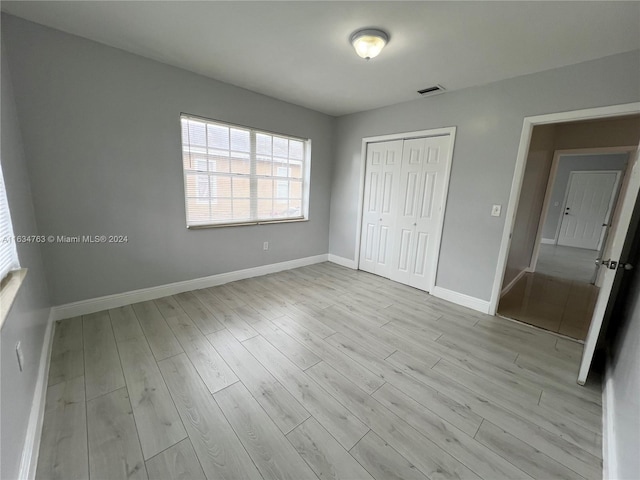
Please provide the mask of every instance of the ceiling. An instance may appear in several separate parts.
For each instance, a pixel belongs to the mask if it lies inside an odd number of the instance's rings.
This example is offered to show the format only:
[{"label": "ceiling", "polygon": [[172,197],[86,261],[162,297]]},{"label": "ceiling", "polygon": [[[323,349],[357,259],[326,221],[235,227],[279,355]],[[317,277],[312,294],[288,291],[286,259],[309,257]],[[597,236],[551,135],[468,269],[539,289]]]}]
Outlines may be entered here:
[{"label": "ceiling", "polygon": [[[2,10],[8,13],[276,98],[335,116],[366,110],[419,98],[417,90],[440,83],[450,91],[594,59],[640,48],[640,2],[483,2],[341,2],[293,1],[289,2],[147,1],[2,1]],[[351,32],[364,27],[379,27],[390,33],[390,42],[378,58],[366,61],[356,56],[348,41]]]}]

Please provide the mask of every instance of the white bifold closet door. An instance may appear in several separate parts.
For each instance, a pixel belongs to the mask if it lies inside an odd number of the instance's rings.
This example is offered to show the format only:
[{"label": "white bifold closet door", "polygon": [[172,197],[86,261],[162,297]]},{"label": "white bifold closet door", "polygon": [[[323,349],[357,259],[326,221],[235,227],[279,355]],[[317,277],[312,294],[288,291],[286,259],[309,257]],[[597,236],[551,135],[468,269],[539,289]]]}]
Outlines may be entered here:
[{"label": "white bifold closet door", "polygon": [[392,231],[394,227],[398,200],[398,185],[403,146],[403,140],[369,144],[367,148],[366,170],[360,257],[360,269],[378,275],[389,277],[391,265],[391,251],[390,246]]},{"label": "white bifold closet door", "polygon": [[367,151],[366,176],[361,245],[360,268],[365,270],[420,289],[428,291],[433,287],[434,276],[437,265],[439,237],[443,212],[445,183],[451,136],[439,136],[369,144]]}]

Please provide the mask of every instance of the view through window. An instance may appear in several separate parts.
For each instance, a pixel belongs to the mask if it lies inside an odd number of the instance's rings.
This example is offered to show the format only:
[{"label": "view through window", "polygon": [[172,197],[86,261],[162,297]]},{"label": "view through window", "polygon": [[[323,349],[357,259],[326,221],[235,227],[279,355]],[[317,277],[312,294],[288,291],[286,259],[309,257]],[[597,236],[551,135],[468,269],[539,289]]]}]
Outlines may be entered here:
[{"label": "view through window", "polygon": [[310,140],[302,139],[204,119],[182,114],[182,145],[187,227],[305,219],[307,210],[305,181],[310,155]]}]

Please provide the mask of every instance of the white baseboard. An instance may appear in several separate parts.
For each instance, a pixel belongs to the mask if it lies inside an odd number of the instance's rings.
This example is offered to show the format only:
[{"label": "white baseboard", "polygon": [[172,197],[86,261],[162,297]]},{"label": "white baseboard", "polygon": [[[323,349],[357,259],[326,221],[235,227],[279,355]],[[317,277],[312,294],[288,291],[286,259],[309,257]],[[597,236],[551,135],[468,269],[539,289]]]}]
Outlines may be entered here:
[{"label": "white baseboard", "polygon": [[490,302],[473,297],[437,286],[436,286],[431,290],[430,294],[434,296],[459,305],[464,306],[483,313],[489,313]]},{"label": "white baseboard", "polygon": [[49,373],[50,357],[53,340],[54,321],[53,316],[53,309],[50,309],[45,332],[32,404],[30,412],[25,440],[23,447],[19,473],[19,480],[33,480],[35,477],[39,451],[45,409],[47,386],[47,381]]},{"label": "white baseboard", "polygon": [[556,239],[542,238],[541,239],[541,243],[544,244],[556,244]]},{"label": "white baseboard", "polygon": [[328,257],[328,261],[351,269],[357,269],[357,265],[355,260],[349,259],[335,255],[329,253]]},{"label": "white baseboard", "polygon": [[602,452],[603,456],[603,479],[618,479],[618,473],[616,451],[615,426],[613,415],[614,411],[613,384],[610,371],[610,364],[608,360],[605,370],[605,379],[602,395],[602,416],[603,426],[602,430],[603,436]]},{"label": "white baseboard", "polygon": [[508,285],[504,286],[501,292],[500,297],[504,296],[504,295],[510,291],[513,287],[524,275],[530,271],[529,269],[525,269],[518,273],[516,276]]},{"label": "white baseboard", "polygon": [[319,255],[266,265],[184,281],[95,298],[53,307],[53,319],[58,320],[93,313],[104,310],[123,306],[139,302],[151,300],[188,291],[216,286],[235,281],[301,267],[317,263],[326,262],[328,258],[328,253]]}]

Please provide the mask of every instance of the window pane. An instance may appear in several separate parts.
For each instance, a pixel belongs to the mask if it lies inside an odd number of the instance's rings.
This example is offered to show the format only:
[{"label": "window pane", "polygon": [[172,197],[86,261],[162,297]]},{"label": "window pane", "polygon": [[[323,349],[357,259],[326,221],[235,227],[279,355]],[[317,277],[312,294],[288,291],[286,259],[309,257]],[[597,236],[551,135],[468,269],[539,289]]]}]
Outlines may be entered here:
[{"label": "window pane", "polygon": [[235,199],[234,197],[233,204],[233,213],[234,219],[248,219],[251,217],[250,212],[250,199]]},{"label": "window pane", "polygon": [[243,158],[236,154],[230,161],[231,163],[231,173],[246,174],[250,174],[250,159],[248,154]]},{"label": "window pane", "polygon": [[273,208],[273,199],[259,199],[257,204],[258,208],[257,216],[261,219],[272,218]]},{"label": "window pane", "polygon": [[288,158],[288,139],[274,136],[273,139],[273,154],[275,157]]},{"label": "window pane", "polygon": [[230,162],[228,157],[216,156],[210,157],[209,164],[209,168],[211,172],[228,173],[230,166]]},{"label": "window pane", "polygon": [[209,180],[208,175],[204,174],[188,174],[186,178],[186,194],[188,197],[192,197],[209,198]]},{"label": "window pane", "polygon": [[271,156],[272,152],[272,136],[258,133],[256,135],[256,151],[258,155],[262,155]]},{"label": "window pane", "polygon": [[274,217],[278,218],[287,216],[288,204],[288,199],[275,199],[274,202],[274,213],[273,211]]},{"label": "window pane", "polygon": [[235,151],[244,152],[250,152],[250,136],[249,131],[231,128],[230,130],[231,144],[231,150]]},{"label": "window pane", "polygon": [[302,197],[302,182],[300,181],[292,181],[294,180],[290,181],[290,187],[289,196],[292,198],[297,198],[301,199]]},{"label": "window pane", "polygon": [[290,178],[302,179],[303,177],[303,167],[302,163],[294,161],[292,161],[289,166],[290,168],[289,174]]},{"label": "window pane", "polygon": [[212,185],[215,185],[215,195],[213,192],[213,186],[212,189],[212,197],[231,197],[231,184],[232,180],[231,177],[218,175],[216,176],[212,176]]},{"label": "window pane", "polygon": [[188,143],[193,146],[201,146],[206,147],[205,123],[199,122],[191,119],[188,123],[188,130],[187,135]]},{"label": "window pane", "polygon": [[269,159],[265,160],[267,161],[258,159],[256,163],[256,174],[260,176],[272,176],[272,165],[270,157]]},{"label": "window pane", "polygon": [[209,202],[203,202],[202,199],[187,198],[187,209],[189,216],[190,222],[194,222],[199,223],[206,222],[210,221],[209,210]]},{"label": "window pane", "polygon": [[258,179],[258,189],[257,194],[258,198],[273,198],[273,180],[267,179]]},{"label": "window pane", "polygon": [[289,145],[289,159],[303,160],[304,147],[302,141],[290,140]]},{"label": "window pane", "polygon": [[286,199],[290,198],[289,197],[289,182],[287,181],[277,181],[276,184],[276,198],[281,199],[285,198]]},{"label": "window pane", "polygon": [[212,124],[207,125],[208,147],[217,149],[228,150],[229,148],[229,128],[223,126]]},{"label": "window pane", "polygon": [[232,212],[232,203],[231,199],[225,198],[218,198],[216,203],[211,205],[212,216],[212,220],[216,221],[223,220],[229,220],[233,219]]},{"label": "window pane", "polygon": [[233,198],[250,198],[251,195],[250,190],[250,182],[249,178],[237,177],[233,177]]},{"label": "window pane", "polygon": [[289,202],[288,216],[291,217],[300,217],[302,214],[302,201],[298,199],[290,199]]}]

